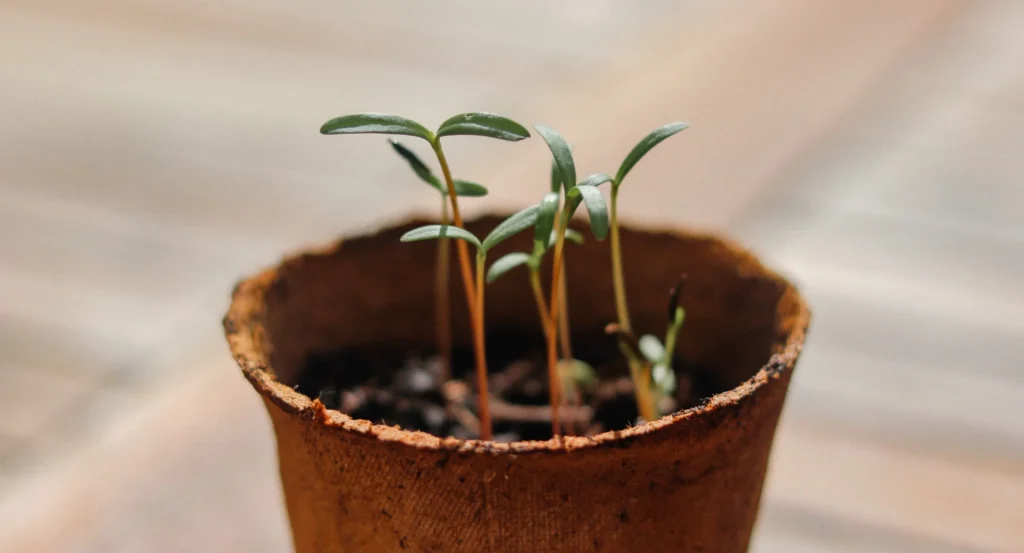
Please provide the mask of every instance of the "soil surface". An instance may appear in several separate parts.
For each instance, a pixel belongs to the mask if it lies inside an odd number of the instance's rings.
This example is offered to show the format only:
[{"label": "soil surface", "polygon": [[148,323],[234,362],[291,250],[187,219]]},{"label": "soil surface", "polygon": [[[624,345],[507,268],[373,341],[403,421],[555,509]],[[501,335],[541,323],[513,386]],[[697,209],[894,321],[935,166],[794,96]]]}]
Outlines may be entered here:
[{"label": "soil surface", "polygon": [[[355,418],[425,432],[441,437],[478,438],[477,398],[471,348],[456,348],[452,356],[451,379],[444,380],[445,366],[434,352],[383,346],[322,352],[310,355],[295,390]],[[535,336],[510,331],[488,332],[489,389],[494,441],[546,440],[552,437],[547,370],[543,346]],[[559,411],[564,434],[592,435],[608,430],[618,430],[640,423],[627,364],[618,351],[613,337],[603,335],[573,336],[573,355],[594,367],[597,380],[565,391],[565,402]],[[660,413],[669,413],[691,407],[724,390],[714,377],[714,369],[690,365],[678,356],[674,362],[678,385],[674,397],[661,400]]]}]

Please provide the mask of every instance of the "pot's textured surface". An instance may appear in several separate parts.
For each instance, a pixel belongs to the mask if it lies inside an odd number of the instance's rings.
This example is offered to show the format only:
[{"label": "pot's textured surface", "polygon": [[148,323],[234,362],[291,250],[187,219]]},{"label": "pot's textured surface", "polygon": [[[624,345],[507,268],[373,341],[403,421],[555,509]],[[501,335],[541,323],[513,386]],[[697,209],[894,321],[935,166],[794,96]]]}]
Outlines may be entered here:
[{"label": "pot's textured surface", "polygon": [[[234,357],[267,404],[277,437],[281,475],[297,553],[458,552],[680,552],[737,553],[746,551],[756,517],[774,431],[809,320],[808,309],[794,288],[735,245],[705,236],[624,229],[622,235],[630,305],[638,332],[664,333],[667,293],[681,272],[689,276],[681,299],[687,313],[678,351],[689,360],[714,366],[731,389],[693,408],[642,426],[586,438],[500,444],[445,439],[357,420],[323,407],[291,389],[309,352],[386,342],[398,348],[429,347],[433,334],[433,247],[430,243],[402,244],[396,239],[416,222],[346,241],[341,246],[297,256],[238,285],[224,325]],[[568,281],[574,330],[597,329],[614,318],[607,245],[591,241],[568,252]],[[537,327],[536,314],[527,283],[513,273],[488,289],[488,326]],[[488,216],[470,224],[480,235],[499,220]],[[469,335],[457,303],[454,336]],[[523,235],[500,251],[526,250],[529,237]],[[452,298],[461,298],[457,271],[453,271]]]}]

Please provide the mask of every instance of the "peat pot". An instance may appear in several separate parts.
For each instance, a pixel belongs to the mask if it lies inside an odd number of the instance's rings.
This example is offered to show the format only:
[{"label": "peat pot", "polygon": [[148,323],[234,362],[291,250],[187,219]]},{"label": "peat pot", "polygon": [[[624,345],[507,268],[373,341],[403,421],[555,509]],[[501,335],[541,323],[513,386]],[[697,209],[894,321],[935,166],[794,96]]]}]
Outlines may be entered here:
[{"label": "peat pot", "polygon": [[[403,232],[430,221],[413,221],[347,239],[329,247],[295,255],[237,285],[223,324],[234,359],[266,405],[276,435],[281,479],[296,552],[300,553],[469,552],[680,552],[739,553],[747,550],[759,503],[775,429],[809,322],[809,309],[794,287],[735,244],[710,236],[673,230],[622,227],[622,242],[633,325],[638,331],[664,335],[668,292],[682,274],[687,275],[680,300],[687,313],[676,351],[715,392],[657,421],[591,436],[502,443],[447,438],[354,419],[296,391],[295,387],[311,355],[375,344],[397,354],[433,348],[435,242],[399,243]],[[588,237],[586,244],[566,249],[569,310],[578,349],[603,339],[602,327],[615,320],[608,245]],[[526,274],[511,273],[488,287],[486,306],[488,336],[537,336],[541,333]],[[453,338],[466,346],[470,337],[458,269],[452,264]],[[491,259],[510,251],[528,251],[532,235],[524,233],[499,246]],[[480,237],[503,218],[488,215],[467,224]],[[516,350],[519,342],[491,339],[487,349]]]}]

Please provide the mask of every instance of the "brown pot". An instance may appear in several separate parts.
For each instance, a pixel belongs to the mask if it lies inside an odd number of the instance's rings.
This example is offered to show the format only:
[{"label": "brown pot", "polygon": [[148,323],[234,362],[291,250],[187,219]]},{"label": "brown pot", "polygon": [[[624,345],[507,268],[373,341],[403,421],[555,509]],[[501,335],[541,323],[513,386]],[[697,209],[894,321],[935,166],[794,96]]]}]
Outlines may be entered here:
[{"label": "brown pot", "polygon": [[[664,333],[668,290],[683,272],[689,276],[681,298],[687,315],[678,347],[684,358],[713,367],[727,390],[692,408],[641,426],[594,436],[508,444],[440,438],[356,419],[323,407],[291,388],[309,353],[351,346],[386,343],[398,348],[429,348],[434,337],[432,283],[434,247],[431,243],[400,244],[399,235],[425,221],[413,221],[318,251],[298,255],[237,285],[224,326],[234,358],[266,403],[277,436],[280,470],[297,553],[458,552],[680,552],[737,553],[746,551],[756,517],[774,431],[809,321],[809,310],[795,288],[736,245],[712,237],[687,233],[623,229],[622,240],[634,327],[643,332]],[[596,330],[615,319],[607,244],[591,241],[568,252],[567,270],[574,332]],[[512,274],[490,286],[486,305],[488,325],[540,330],[526,278]],[[455,305],[454,337],[469,336],[461,305]],[[500,218],[486,216],[468,225],[480,236]],[[521,235],[496,254],[528,248],[529,236]],[[461,298],[457,271],[453,271],[452,298]]]}]

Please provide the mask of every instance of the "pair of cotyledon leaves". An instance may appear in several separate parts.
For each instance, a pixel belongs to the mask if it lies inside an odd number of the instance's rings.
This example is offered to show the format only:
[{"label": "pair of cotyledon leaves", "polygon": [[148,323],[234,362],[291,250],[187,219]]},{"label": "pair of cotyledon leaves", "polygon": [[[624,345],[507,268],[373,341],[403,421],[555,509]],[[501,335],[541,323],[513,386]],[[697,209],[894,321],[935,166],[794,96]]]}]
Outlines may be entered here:
[{"label": "pair of cotyledon leaves", "polygon": [[[488,113],[468,113],[454,116],[445,121],[435,133],[416,122],[399,116],[383,114],[366,113],[348,115],[332,119],[322,125],[321,134],[381,134],[404,135],[421,138],[434,145],[442,136],[467,135],[483,136],[511,141],[517,141],[530,137],[529,132],[521,125],[507,118]],[[406,160],[417,175],[444,195],[448,193],[447,188],[413,152],[396,141],[391,141],[392,148]],[[487,195],[487,189],[482,185],[468,181],[456,179],[453,183],[456,195],[473,197]]]}]

